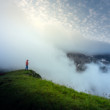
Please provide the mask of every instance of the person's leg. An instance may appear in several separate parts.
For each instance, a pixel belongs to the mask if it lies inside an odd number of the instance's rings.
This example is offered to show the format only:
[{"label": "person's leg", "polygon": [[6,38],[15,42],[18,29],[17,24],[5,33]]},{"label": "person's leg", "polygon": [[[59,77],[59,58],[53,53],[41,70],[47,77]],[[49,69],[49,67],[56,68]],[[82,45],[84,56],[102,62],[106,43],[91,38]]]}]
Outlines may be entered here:
[{"label": "person's leg", "polygon": [[28,70],[28,65],[26,65],[26,70]]}]

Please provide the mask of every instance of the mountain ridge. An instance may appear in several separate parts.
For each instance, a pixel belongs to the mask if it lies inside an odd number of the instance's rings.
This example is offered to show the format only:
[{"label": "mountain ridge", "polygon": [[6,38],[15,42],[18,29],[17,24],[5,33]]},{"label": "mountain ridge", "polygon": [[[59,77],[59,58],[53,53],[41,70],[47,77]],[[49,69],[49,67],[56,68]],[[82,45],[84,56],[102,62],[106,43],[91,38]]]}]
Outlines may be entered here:
[{"label": "mountain ridge", "polygon": [[9,110],[7,109],[16,110],[94,110],[109,110],[110,106],[110,100],[105,98],[88,94],[80,92],[75,91],[74,89],[68,88],[67,87],[56,84],[50,81],[44,80],[40,77],[34,77],[35,72],[31,70],[27,71],[23,70],[19,70],[15,71],[9,72],[1,76],[0,77],[0,110]]},{"label": "mountain ridge", "polygon": [[72,52],[74,53],[67,53],[67,57],[71,60],[74,61],[75,67],[76,65],[76,69],[78,72],[82,72],[86,70],[87,68],[86,64],[94,63],[101,66],[100,67],[100,68],[102,72],[107,72],[108,70],[107,66],[110,65],[110,54],[105,54],[97,55],[99,54],[95,55],[88,55],[80,53],[76,53]]}]

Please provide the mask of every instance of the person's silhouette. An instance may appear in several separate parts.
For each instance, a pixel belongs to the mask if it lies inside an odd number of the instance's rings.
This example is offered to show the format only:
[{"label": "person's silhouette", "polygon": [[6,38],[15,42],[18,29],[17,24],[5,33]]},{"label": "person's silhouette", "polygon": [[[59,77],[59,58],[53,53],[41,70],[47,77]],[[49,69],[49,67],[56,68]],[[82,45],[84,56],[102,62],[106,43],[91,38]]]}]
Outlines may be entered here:
[{"label": "person's silhouette", "polygon": [[26,66],[25,70],[28,70],[28,63],[29,65],[28,61],[30,60],[26,60]]}]

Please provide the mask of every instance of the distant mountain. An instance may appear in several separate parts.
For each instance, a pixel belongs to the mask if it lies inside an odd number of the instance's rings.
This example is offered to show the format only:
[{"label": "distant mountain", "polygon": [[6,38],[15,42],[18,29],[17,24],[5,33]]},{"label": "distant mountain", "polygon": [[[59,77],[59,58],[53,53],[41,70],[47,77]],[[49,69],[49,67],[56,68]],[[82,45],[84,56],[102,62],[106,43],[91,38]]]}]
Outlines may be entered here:
[{"label": "distant mountain", "polygon": [[67,56],[69,59],[74,61],[76,68],[76,69],[78,72],[82,72],[86,70],[87,68],[86,64],[94,63],[99,65],[100,70],[105,73],[106,72],[107,72],[109,68],[108,68],[110,64],[110,54],[100,55],[91,55],[93,56],[83,54],[81,53],[67,53]]}]

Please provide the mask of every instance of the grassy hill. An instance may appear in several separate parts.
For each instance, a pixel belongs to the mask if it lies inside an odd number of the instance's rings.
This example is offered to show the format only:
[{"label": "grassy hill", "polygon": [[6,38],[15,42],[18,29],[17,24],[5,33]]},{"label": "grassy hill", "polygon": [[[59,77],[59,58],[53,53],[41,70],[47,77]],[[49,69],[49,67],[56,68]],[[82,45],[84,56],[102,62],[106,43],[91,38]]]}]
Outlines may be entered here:
[{"label": "grassy hill", "polygon": [[31,70],[27,71],[21,70],[16,71],[10,72],[0,76],[0,110],[110,110],[110,100],[101,97],[89,95],[81,92],[78,92],[72,89],[52,83],[51,81],[43,80],[42,79],[40,76],[33,71]]}]

